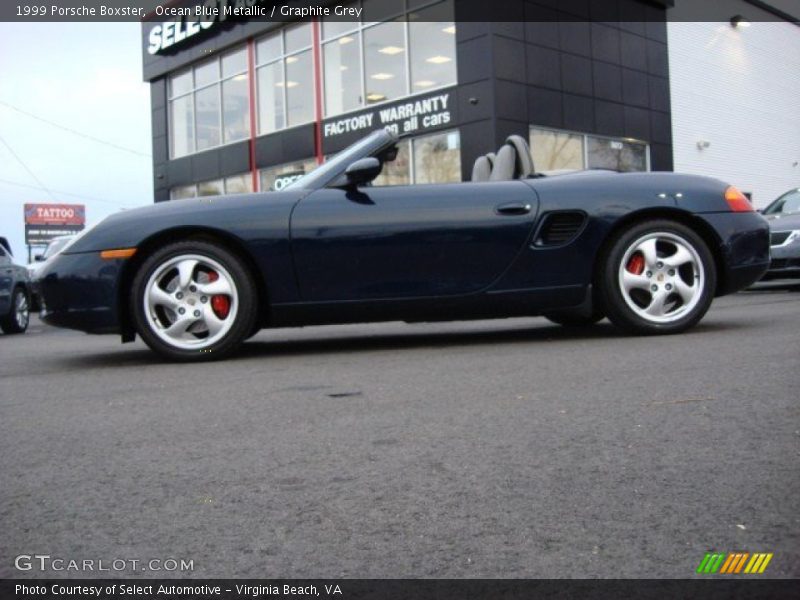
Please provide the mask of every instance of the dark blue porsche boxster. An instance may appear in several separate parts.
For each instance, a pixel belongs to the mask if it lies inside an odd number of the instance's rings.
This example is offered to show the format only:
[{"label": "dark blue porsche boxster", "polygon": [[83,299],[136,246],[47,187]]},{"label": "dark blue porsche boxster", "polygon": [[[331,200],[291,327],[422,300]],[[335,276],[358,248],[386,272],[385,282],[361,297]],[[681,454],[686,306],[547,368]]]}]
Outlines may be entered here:
[{"label": "dark blue porsche boxster", "polygon": [[382,129],[369,135],[281,191],[175,201],[113,215],[80,236],[50,262],[39,276],[46,323],[96,333],[119,333],[128,342],[138,333],[153,350],[172,360],[203,360],[227,356],[260,328],[393,320],[412,322],[542,315],[561,325],[590,324],[607,316],[616,326],[635,334],[677,333],[698,323],[715,297],[743,289],[760,278],[769,265],[769,227],[738,190],[712,178],[664,173],[623,173],[592,171],[550,175],[535,173],[525,140],[513,135],[497,153],[477,159],[471,182],[379,187],[370,184],[396,153],[397,137]]}]

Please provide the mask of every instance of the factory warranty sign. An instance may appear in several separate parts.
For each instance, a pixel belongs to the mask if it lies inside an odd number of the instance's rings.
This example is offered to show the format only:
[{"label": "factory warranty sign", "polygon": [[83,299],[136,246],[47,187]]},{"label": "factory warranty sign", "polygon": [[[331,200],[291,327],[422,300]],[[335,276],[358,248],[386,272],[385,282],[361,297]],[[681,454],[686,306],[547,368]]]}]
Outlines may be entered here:
[{"label": "factory warranty sign", "polygon": [[86,213],[84,204],[51,204],[29,203],[24,206],[26,244],[31,245],[41,245],[46,244],[55,237],[63,235],[74,234],[84,229]]},{"label": "factory warranty sign", "polygon": [[322,124],[323,149],[326,154],[336,152],[371,131],[382,128],[389,129],[399,136],[405,137],[423,134],[440,129],[453,127],[456,123],[456,105],[455,88],[446,88],[431,93],[412,96],[399,101],[387,103],[379,103],[373,108],[325,120]]}]

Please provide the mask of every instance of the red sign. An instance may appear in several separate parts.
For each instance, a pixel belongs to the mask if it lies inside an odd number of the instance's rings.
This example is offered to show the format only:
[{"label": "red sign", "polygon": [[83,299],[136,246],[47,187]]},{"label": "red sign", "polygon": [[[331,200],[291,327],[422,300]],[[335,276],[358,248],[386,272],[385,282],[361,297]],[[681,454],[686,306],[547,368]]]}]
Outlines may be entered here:
[{"label": "red sign", "polygon": [[25,204],[24,208],[25,220],[25,225],[85,225],[85,206],[76,204]]}]

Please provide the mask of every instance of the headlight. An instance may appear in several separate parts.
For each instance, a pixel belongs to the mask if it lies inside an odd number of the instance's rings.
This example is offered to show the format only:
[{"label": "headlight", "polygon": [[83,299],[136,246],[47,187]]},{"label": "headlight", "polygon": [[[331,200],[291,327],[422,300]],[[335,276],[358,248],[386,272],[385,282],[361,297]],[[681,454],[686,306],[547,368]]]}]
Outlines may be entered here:
[{"label": "headlight", "polygon": [[787,245],[792,243],[800,239],[800,230],[793,230],[790,234],[786,241],[784,243]]}]

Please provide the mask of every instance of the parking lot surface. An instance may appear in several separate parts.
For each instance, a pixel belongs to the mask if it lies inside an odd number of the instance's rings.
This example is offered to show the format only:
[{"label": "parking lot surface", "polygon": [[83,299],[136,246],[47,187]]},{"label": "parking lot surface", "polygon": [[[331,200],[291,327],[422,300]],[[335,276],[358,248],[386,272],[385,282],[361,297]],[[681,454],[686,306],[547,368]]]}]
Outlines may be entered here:
[{"label": "parking lot surface", "polygon": [[36,319],[25,336],[0,336],[0,577],[105,576],[109,573],[18,571],[15,556],[35,553],[77,560],[192,559],[192,572],[123,571],[117,575],[219,577],[691,577],[707,551],[774,552],[767,576],[800,577],[800,292],[770,289],[718,299],[696,330],[679,336],[642,338],[621,336],[606,320],[592,328],[563,329],[541,318],[412,325],[396,323],[262,331],[232,360],[205,365],[166,365],[140,343],[121,345],[115,336],[94,337],[47,327]]}]

